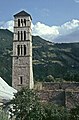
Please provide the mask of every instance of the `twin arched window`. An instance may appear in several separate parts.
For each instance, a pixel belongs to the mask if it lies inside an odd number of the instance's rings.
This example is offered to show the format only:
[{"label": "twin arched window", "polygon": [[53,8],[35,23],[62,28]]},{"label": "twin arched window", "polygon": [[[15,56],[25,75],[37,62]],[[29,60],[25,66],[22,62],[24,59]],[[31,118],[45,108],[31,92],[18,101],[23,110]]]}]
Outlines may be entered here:
[{"label": "twin arched window", "polygon": [[18,41],[26,40],[26,31],[22,32],[24,31],[19,32],[21,31],[18,31]]},{"label": "twin arched window", "polygon": [[19,56],[24,55],[25,57],[26,53],[26,45],[17,45],[17,55]]}]

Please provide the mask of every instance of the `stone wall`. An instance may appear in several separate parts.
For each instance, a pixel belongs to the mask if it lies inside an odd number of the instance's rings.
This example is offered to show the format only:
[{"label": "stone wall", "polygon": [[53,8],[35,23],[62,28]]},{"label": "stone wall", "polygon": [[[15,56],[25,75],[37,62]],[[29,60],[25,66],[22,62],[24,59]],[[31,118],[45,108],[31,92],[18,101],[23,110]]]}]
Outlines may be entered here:
[{"label": "stone wall", "polygon": [[47,91],[41,90],[39,92],[38,90],[38,95],[40,98],[42,102],[48,102],[60,105],[64,105],[63,106],[65,105],[64,96],[64,91],[62,90],[56,91],[58,90],[54,91],[48,90],[49,91],[45,90]]},{"label": "stone wall", "polygon": [[40,83],[41,87],[38,87],[42,89],[38,90],[38,93],[37,91],[39,98],[40,96],[41,101],[44,102],[52,102],[52,103],[65,106],[70,109],[71,108],[78,104],[79,104],[79,83],[78,82],[74,83],[70,82],[66,83],[62,82],[64,83],[57,83],[49,82],[45,82],[41,84]]},{"label": "stone wall", "polygon": [[52,82],[46,82],[42,83],[42,89],[45,90],[43,89],[48,90],[57,90],[61,89],[65,90],[68,89],[79,90],[79,82],[66,82],[68,83],[64,82],[60,82],[58,83]]},{"label": "stone wall", "polygon": [[65,103],[67,108],[71,108],[77,105],[79,105],[79,91],[66,91],[65,94]]}]

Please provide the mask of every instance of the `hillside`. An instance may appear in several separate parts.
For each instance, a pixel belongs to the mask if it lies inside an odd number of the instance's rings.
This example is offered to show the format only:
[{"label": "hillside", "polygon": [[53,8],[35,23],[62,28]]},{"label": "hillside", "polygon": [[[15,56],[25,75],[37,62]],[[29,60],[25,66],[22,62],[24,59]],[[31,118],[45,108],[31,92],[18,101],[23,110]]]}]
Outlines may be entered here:
[{"label": "hillside", "polygon": [[10,33],[10,31],[6,29],[7,30],[0,29],[0,77],[2,77],[5,81],[11,85],[11,63],[12,65],[11,57],[12,45],[12,41],[13,35],[11,31]]},{"label": "hillside", "polygon": [[63,78],[67,80],[71,80],[72,82],[72,80],[77,81],[79,80],[79,43],[69,43],[55,44],[48,42],[38,37],[33,37],[33,57],[34,69],[35,77],[39,79],[44,80],[46,77],[47,76],[51,75],[55,77],[56,78]]},{"label": "hillside", "polygon": [[[51,75],[55,77],[56,78],[63,78],[67,80],[71,80],[78,81],[79,79],[79,47],[79,43],[70,43],[54,44],[43,39],[38,36],[33,36],[33,65],[34,75],[34,79],[40,81],[45,81],[47,78],[47,76]],[[1,30],[0,28],[0,75],[5,81],[11,85],[11,66],[12,62],[11,58],[12,52],[12,43],[13,33],[7,30]]]},{"label": "hillside", "polygon": [[66,43],[75,42],[73,41],[78,42],[79,40],[79,29],[78,29],[74,31],[73,32],[66,35],[60,36],[53,40],[56,42],[58,42],[63,43],[61,42]]}]

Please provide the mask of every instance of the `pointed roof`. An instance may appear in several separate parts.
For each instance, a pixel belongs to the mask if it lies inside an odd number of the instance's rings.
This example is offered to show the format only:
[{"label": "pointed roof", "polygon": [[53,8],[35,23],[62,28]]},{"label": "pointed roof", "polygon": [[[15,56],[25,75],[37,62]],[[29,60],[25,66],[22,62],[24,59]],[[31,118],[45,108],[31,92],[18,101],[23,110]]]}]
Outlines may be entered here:
[{"label": "pointed roof", "polygon": [[22,17],[27,16],[28,17],[29,15],[31,19],[32,19],[31,15],[24,11],[24,10],[14,15],[14,17],[20,17],[24,16]]}]

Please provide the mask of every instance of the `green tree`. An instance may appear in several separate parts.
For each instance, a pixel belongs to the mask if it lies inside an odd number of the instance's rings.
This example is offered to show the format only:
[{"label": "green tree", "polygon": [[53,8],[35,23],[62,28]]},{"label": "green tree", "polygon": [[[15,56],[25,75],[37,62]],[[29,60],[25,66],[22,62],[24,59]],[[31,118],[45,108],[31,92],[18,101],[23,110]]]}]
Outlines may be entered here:
[{"label": "green tree", "polygon": [[53,104],[49,104],[45,106],[45,116],[44,120],[69,120],[69,114],[67,109],[63,107],[58,106]]},{"label": "green tree", "polygon": [[14,98],[12,99],[14,100],[11,100],[10,104],[12,104],[12,108],[11,106],[10,109],[11,117],[15,116],[15,120],[43,120],[44,114],[44,110],[40,103],[38,98],[34,90],[30,90],[30,89],[23,88],[22,90],[16,93]]},{"label": "green tree", "polygon": [[71,109],[70,112],[70,119],[68,120],[79,120],[79,106],[75,106],[77,107]]}]

